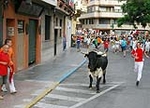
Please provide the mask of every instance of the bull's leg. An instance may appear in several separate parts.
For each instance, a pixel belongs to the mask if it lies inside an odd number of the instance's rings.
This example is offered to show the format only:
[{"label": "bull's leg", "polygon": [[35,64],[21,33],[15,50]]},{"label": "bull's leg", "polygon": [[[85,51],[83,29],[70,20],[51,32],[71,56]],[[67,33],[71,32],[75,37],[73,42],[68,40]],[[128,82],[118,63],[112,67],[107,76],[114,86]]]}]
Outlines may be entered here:
[{"label": "bull's leg", "polygon": [[105,79],[106,71],[106,70],[104,70],[103,73],[103,84],[107,83],[106,82],[106,77]]},{"label": "bull's leg", "polygon": [[100,91],[100,86],[99,88],[101,77],[98,77],[97,75],[97,80],[96,85],[97,93],[101,92]]},{"label": "bull's leg", "polygon": [[92,87],[93,78],[90,74],[89,76],[90,80],[89,88],[91,89]]}]

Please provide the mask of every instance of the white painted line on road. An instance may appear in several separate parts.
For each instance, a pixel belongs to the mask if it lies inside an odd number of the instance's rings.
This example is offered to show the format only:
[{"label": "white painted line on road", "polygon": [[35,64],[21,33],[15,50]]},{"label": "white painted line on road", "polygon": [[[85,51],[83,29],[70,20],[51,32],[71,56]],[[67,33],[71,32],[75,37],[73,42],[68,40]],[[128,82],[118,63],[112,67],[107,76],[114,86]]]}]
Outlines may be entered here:
[{"label": "white painted line on road", "polygon": [[[63,86],[81,86],[88,87],[89,85],[90,84],[78,83],[63,83],[58,85]],[[123,82],[107,82],[107,84],[100,84],[100,88],[101,87],[108,85],[106,86],[111,86],[115,84],[125,83]],[[93,83],[93,85],[94,85],[94,84]]]},{"label": "white painted line on road", "polygon": [[68,108],[76,108],[94,99],[104,94],[117,87],[121,85],[123,83],[119,84],[118,84],[111,87],[101,92],[96,95],[92,96],[93,97],[89,98],[86,100],[76,104]]},{"label": "white painted line on road", "polygon": [[49,81],[39,80],[26,80],[24,81],[32,82],[45,83],[49,84],[53,84],[54,82],[53,81]]},{"label": "white painted line on road", "polygon": [[79,102],[86,100],[85,98],[73,97],[66,96],[54,94],[49,94],[46,96],[45,97],[57,99],[70,101]]},{"label": "white painted line on road", "polygon": [[23,104],[19,105],[16,105],[12,107],[14,108],[24,108],[26,106]]},{"label": "white painted line on road", "polygon": [[55,90],[57,90],[69,92],[81,93],[86,94],[93,94],[91,95],[96,94],[95,91],[83,90],[79,89],[75,89],[62,87],[56,87]]},{"label": "white painted line on road", "polygon": [[66,106],[61,106],[57,105],[49,104],[38,102],[35,106],[35,107],[42,108],[70,108]]}]

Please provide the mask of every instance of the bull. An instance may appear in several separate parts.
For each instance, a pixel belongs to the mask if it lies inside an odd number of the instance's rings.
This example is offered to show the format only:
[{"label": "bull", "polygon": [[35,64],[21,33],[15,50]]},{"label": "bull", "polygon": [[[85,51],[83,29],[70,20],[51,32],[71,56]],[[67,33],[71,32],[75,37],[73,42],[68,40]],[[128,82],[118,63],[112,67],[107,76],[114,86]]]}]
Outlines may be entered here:
[{"label": "bull", "polygon": [[102,76],[103,76],[103,84],[107,83],[106,82],[106,77],[105,79],[106,72],[106,68],[108,64],[108,61],[106,53],[96,52],[97,51],[92,51],[87,54],[85,54],[85,57],[87,57],[89,61],[88,65],[89,71],[89,75],[90,81],[89,88],[92,88],[93,78],[96,77],[96,88],[98,94],[100,91],[100,87],[99,87]]}]

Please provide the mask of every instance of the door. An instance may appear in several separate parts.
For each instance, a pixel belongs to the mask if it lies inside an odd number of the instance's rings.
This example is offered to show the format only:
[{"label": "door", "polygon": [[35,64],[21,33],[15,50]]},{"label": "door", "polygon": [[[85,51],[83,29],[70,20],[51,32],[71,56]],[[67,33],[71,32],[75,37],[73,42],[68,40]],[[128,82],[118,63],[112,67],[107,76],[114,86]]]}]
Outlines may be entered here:
[{"label": "door", "polygon": [[24,60],[25,53],[24,44],[24,21],[22,20],[18,20],[18,29],[17,42],[17,70],[22,70],[24,67],[24,63],[25,65]]},{"label": "door", "polygon": [[29,45],[28,58],[28,64],[30,65],[34,63],[35,63],[36,59],[36,40],[37,26],[37,20],[29,20],[29,30],[28,28],[29,32],[29,43],[28,47]]},{"label": "door", "polygon": [[57,29],[54,29],[54,57],[57,53],[57,43],[58,31]]}]

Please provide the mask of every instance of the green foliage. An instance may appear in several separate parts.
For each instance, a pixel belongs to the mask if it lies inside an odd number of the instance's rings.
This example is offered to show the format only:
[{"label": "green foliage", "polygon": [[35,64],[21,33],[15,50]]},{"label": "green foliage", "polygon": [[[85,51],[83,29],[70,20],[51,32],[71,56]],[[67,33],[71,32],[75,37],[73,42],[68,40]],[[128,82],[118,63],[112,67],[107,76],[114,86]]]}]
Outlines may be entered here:
[{"label": "green foliage", "polygon": [[[126,3],[122,5],[122,8],[121,6],[123,13],[125,13],[124,17],[118,19],[118,26],[120,26],[126,23],[128,23],[134,26],[135,29],[137,24],[141,24],[144,28],[146,27],[147,23],[150,23],[150,0],[126,0]],[[121,1],[125,1],[123,0],[118,0]]]}]

